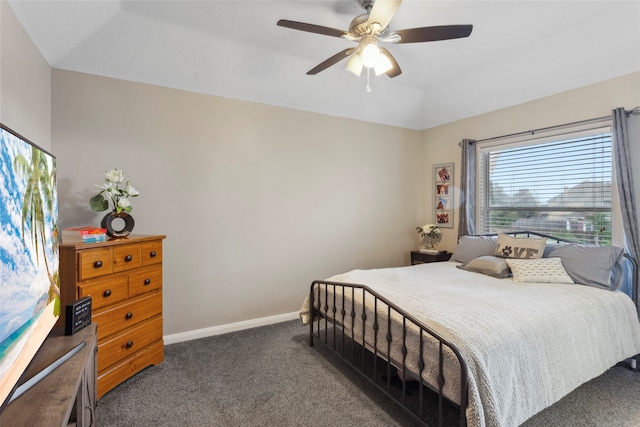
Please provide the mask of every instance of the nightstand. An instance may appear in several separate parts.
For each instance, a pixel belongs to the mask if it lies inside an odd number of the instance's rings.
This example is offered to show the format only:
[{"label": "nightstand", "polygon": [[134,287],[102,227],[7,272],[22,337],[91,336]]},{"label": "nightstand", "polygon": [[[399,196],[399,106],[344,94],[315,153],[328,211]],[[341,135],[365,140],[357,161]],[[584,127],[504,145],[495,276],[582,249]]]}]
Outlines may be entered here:
[{"label": "nightstand", "polygon": [[453,254],[448,252],[436,254],[425,253],[418,251],[411,251],[411,264],[413,265],[425,263],[448,261]]}]

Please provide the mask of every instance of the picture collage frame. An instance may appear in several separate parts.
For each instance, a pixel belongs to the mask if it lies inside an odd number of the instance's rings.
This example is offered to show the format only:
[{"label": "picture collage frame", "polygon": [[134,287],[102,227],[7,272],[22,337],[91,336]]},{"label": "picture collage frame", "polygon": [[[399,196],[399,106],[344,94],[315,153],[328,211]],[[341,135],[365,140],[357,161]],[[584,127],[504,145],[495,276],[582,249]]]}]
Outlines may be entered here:
[{"label": "picture collage frame", "polygon": [[454,162],[438,164],[433,165],[434,193],[434,222],[438,227],[447,228],[453,228],[454,221],[453,212],[453,193],[454,171]]}]

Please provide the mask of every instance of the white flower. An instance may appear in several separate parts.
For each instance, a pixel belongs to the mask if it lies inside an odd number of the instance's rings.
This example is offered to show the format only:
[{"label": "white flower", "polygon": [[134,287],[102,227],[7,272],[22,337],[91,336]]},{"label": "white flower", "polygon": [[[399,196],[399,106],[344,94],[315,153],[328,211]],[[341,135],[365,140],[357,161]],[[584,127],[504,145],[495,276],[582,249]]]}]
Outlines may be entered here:
[{"label": "white flower", "polygon": [[125,186],[124,193],[125,193],[132,197],[138,196],[139,194],[139,192],[132,186],[127,183],[126,188]]},{"label": "white flower", "polygon": [[107,181],[102,184],[98,185],[97,186],[103,190],[107,191],[111,191],[112,189],[116,187],[116,184],[112,182]]},{"label": "white flower", "polygon": [[441,231],[439,227],[437,225],[433,224],[427,224],[416,228],[417,233],[421,235],[422,236],[427,236],[432,238],[436,238],[440,236],[441,235]]},{"label": "white flower", "polygon": [[106,180],[109,182],[117,184],[122,183],[124,179],[124,172],[118,169],[111,169],[113,170],[106,171],[105,174]]},{"label": "white flower", "polygon": [[129,212],[132,210],[130,197],[137,197],[140,193],[127,181],[123,190],[119,186],[124,180],[124,172],[118,169],[113,169],[105,172],[105,182],[97,186],[102,190],[96,195],[90,199],[90,205],[93,210],[98,212],[106,210],[111,207],[113,211],[119,213],[123,211]]},{"label": "white flower", "polygon": [[123,196],[119,198],[117,202],[117,206],[123,210],[125,210],[131,206],[130,200],[125,196]]},{"label": "white flower", "polygon": [[106,191],[111,197],[118,196],[122,194],[121,190],[115,186],[111,186],[113,187],[109,187]]}]

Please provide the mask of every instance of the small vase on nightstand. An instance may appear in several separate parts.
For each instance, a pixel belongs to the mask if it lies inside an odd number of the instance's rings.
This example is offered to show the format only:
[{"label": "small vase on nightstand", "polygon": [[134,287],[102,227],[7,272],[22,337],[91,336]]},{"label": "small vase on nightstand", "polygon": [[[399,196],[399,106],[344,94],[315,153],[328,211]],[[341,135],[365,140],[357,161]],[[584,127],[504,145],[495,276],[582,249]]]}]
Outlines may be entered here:
[{"label": "small vase on nightstand", "polygon": [[426,242],[425,249],[434,249],[434,245],[433,238],[430,236],[426,236]]},{"label": "small vase on nightstand", "polygon": [[419,250],[430,249],[434,249],[434,241],[432,237],[428,236],[419,236]]}]

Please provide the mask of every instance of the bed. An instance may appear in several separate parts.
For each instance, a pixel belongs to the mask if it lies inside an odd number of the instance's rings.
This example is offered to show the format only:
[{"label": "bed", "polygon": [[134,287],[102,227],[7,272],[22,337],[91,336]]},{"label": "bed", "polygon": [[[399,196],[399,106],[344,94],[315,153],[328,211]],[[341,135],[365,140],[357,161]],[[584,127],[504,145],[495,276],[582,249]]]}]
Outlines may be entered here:
[{"label": "bed", "polygon": [[[371,382],[407,409],[419,423],[435,425],[488,426],[510,427],[519,425],[538,412],[553,404],[580,385],[600,375],[616,364],[640,354],[640,326],[637,308],[637,265],[618,248],[575,244],[525,232],[527,238],[508,236],[463,236],[450,261],[405,267],[370,270],[356,270],[313,283],[300,311],[301,319],[310,325],[310,344],[320,341],[347,361]],[[619,290],[626,278],[632,278],[632,298]],[[396,372],[401,380],[398,389],[390,383]],[[409,396],[409,386],[418,383],[418,391]],[[456,413],[452,421],[451,407]]]}]

